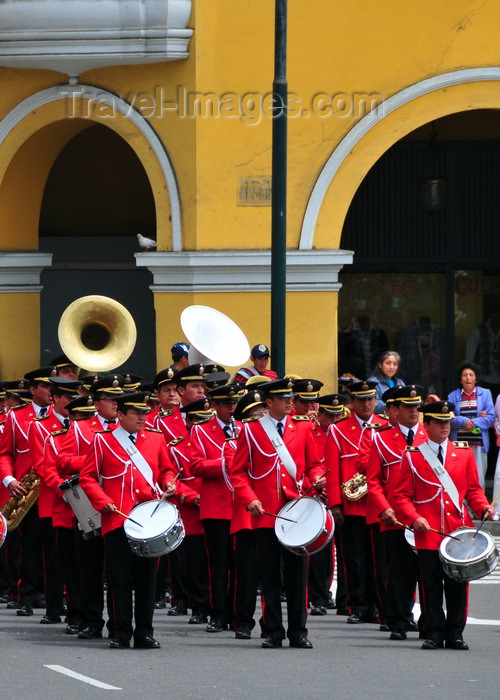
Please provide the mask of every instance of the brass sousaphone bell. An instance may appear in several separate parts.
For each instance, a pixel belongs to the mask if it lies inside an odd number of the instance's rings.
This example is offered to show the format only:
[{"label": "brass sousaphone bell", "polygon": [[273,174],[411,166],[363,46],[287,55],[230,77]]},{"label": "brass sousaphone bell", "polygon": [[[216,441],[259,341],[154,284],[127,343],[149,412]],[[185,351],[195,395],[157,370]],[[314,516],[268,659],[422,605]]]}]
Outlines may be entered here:
[{"label": "brass sousaphone bell", "polygon": [[79,367],[92,372],[99,371],[106,371],[119,367],[129,358],[136,344],[137,334],[135,323],[130,313],[122,304],[108,297],[97,295],[80,297],[68,306],[61,317],[58,328],[59,343],[66,356]]}]

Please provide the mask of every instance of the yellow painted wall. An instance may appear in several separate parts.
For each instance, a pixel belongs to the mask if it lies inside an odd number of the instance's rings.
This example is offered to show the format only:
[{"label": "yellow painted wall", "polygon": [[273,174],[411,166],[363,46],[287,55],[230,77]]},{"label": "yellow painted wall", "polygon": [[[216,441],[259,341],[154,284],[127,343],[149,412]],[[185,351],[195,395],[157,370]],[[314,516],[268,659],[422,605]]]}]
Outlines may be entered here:
[{"label": "yellow painted wall", "polygon": [[7,380],[22,378],[25,373],[40,366],[39,340],[40,326],[40,312],[39,295],[35,293],[0,293],[0,316],[2,320],[3,332],[0,337],[0,378]]}]

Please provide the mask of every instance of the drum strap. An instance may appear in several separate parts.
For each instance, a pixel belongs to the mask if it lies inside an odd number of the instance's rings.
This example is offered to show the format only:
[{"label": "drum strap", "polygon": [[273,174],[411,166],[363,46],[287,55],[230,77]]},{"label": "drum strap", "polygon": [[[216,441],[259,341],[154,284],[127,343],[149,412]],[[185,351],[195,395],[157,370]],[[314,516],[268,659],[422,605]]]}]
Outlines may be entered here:
[{"label": "drum strap", "polygon": [[448,473],[440,462],[437,456],[426,442],[418,446],[418,448],[425,459],[428,463],[446,491],[460,514],[462,515],[462,509],[460,505],[460,501],[458,491],[453,481]]},{"label": "drum strap", "polygon": [[129,456],[131,460],[139,470],[147,482],[156,493],[156,489],[153,480],[153,472],[150,466],[135,445],[129,440],[127,432],[117,428],[112,433],[112,435]]},{"label": "drum strap", "polygon": [[296,465],[292,457],[268,414],[264,414],[259,420],[259,421],[270,440],[278,455],[290,476],[296,481],[297,479],[297,470]]}]

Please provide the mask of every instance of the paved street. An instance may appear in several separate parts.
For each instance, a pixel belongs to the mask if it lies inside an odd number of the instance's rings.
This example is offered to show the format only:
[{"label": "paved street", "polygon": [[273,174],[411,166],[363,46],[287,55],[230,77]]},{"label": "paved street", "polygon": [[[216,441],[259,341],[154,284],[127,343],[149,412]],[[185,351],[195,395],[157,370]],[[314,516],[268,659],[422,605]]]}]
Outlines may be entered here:
[{"label": "paved street", "polygon": [[[201,627],[187,625],[187,618],[169,618],[164,610],[155,612],[155,635],[162,645],[161,651],[109,650],[107,640],[82,641],[64,634],[64,625],[43,626],[38,623],[43,611],[37,610],[32,618],[17,618],[14,611],[0,608],[0,653],[1,657],[0,698],[22,700],[83,700],[99,698],[148,699],[165,698],[211,700],[302,700],[306,698],[345,698],[349,700],[419,700],[426,699],[454,700],[458,697],[493,698],[498,695],[498,659],[500,640],[500,576],[500,571],[471,585],[470,619],[464,637],[471,647],[469,652],[447,651],[422,651],[415,633],[405,642],[392,642],[373,625],[350,626],[332,610],[326,617],[309,617],[309,634],[314,646],[312,651],[292,649],[263,650],[257,637],[249,641],[235,640],[232,632],[209,634]],[[97,682],[113,688],[100,687],[90,682]]]}]

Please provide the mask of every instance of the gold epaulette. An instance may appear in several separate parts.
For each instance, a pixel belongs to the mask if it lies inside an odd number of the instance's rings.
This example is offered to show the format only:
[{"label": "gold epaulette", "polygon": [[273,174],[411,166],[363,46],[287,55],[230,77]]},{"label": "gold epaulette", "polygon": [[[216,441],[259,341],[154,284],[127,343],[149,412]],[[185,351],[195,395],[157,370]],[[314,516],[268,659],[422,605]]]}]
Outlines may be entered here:
[{"label": "gold epaulette", "polygon": [[99,430],[95,431],[96,434],[111,433],[112,431],[108,429],[106,430],[102,429],[104,430]]},{"label": "gold epaulette", "polygon": [[405,447],[405,451],[416,452],[420,451],[419,450],[418,446],[414,446],[406,445]]},{"label": "gold epaulette", "polygon": [[178,436],[168,443],[169,446],[174,446],[184,440],[184,436]]},{"label": "gold epaulette", "polygon": [[158,433],[162,433],[162,431],[161,430],[149,427],[145,427],[144,430],[148,432]]},{"label": "gold epaulette", "polygon": [[461,448],[469,448],[469,445],[467,441],[453,441],[453,443],[454,447]]},{"label": "gold epaulette", "polygon": [[174,410],[172,409],[166,409],[168,410],[163,410],[158,413],[158,417],[161,418],[167,417],[171,416],[174,412]]},{"label": "gold epaulette", "polygon": [[15,406],[11,407],[9,410],[15,411],[25,407],[30,404],[28,403],[22,403],[22,404]]},{"label": "gold epaulette", "polygon": [[59,430],[51,432],[51,436],[55,436],[67,433],[69,429],[70,428],[64,428]]},{"label": "gold epaulette", "polygon": [[210,417],[203,418],[199,420],[195,421],[194,420],[194,425],[200,425],[209,422],[213,416],[208,416]]},{"label": "gold epaulette", "polygon": [[384,427],[384,424],[380,423],[371,423],[371,426],[375,429],[380,429]]},{"label": "gold epaulette", "polygon": [[295,421],[310,421],[310,420],[309,416],[305,415],[297,415],[297,414],[292,416],[292,420]]},{"label": "gold epaulette", "polygon": [[252,417],[245,418],[240,422],[245,423],[255,422],[258,421],[260,417],[258,416],[250,416]]},{"label": "gold epaulette", "polygon": [[35,419],[36,421],[40,421],[48,418],[50,416],[47,413],[46,414],[37,416]]}]

